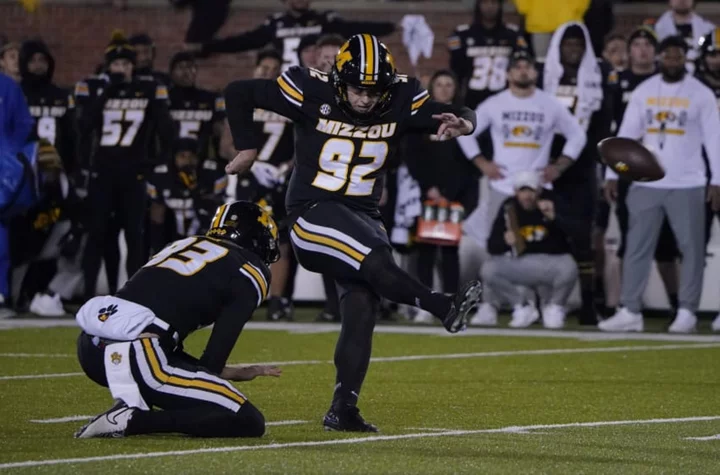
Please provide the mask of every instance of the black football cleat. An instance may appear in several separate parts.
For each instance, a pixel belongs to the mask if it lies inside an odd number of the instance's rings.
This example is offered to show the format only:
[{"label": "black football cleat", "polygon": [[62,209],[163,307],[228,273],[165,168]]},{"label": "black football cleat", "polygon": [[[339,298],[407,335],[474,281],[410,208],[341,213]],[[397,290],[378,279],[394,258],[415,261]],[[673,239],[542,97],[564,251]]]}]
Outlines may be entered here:
[{"label": "black football cleat", "polygon": [[323,419],[323,425],[326,431],[357,432],[369,432],[376,433],[380,431],[376,426],[365,421],[361,415],[359,409],[355,406],[346,406],[342,408],[331,408],[326,414]]},{"label": "black football cleat", "polygon": [[481,283],[478,281],[470,281],[461,288],[455,295],[451,308],[446,317],[442,321],[443,325],[449,333],[456,333],[462,331],[467,328],[468,321],[472,312],[479,303],[482,291]]}]

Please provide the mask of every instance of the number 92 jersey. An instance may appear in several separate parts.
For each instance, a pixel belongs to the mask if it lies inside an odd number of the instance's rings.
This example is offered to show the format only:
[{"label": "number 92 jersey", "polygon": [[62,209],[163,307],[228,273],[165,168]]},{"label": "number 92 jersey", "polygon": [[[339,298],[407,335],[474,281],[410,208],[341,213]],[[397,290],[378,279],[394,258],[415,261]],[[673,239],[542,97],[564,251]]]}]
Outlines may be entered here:
[{"label": "number 92 jersey", "polygon": [[[327,75],[317,70],[294,67],[282,74],[276,81],[262,80],[235,81],[226,88],[225,96],[228,103],[228,116],[236,150],[259,149],[262,137],[252,131],[253,108],[271,110],[295,122],[295,165],[289,186],[286,203],[288,213],[308,203],[331,200],[342,202],[352,209],[376,213],[383,186],[384,169],[391,160],[404,133],[410,129],[431,132],[436,131],[439,124],[431,115],[449,111],[460,116],[461,108],[433,102],[416,79],[401,75],[393,88],[390,108],[367,125],[358,125],[337,106],[334,90]],[[462,110],[462,117],[474,121],[474,114],[470,110]]]},{"label": "number 92 jersey", "polygon": [[140,304],[152,310],[158,317],[171,325],[183,338],[197,329],[214,323],[225,308],[259,306],[266,297],[270,283],[270,271],[257,255],[223,240],[202,236],[193,236],[172,243],[150,259],[117,293],[118,297]]}]

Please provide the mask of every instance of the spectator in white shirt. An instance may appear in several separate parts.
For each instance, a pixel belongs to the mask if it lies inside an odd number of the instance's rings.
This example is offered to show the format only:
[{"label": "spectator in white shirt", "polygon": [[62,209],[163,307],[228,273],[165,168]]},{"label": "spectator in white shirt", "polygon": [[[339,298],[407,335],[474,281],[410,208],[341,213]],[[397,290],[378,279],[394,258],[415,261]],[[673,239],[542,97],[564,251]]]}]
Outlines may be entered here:
[{"label": "spectator in white shirt", "polygon": [[[477,125],[472,135],[459,138],[458,142],[466,156],[490,179],[488,195],[481,197],[480,206],[464,222],[464,231],[485,250],[493,220],[504,201],[514,194],[513,181],[516,174],[525,171],[538,171],[542,174],[545,188],[551,188],[551,180],[558,177],[574,163],[586,143],[586,134],[575,117],[554,97],[536,88],[537,72],[533,58],[523,51],[518,51],[511,56],[508,68],[508,89],[489,98],[476,109]],[[486,128],[490,128],[494,151],[494,161],[489,161],[481,154],[476,138]],[[481,305],[472,323],[490,325],[496,323],[496,309],[488,303]],[[550,150],[556,132],[567,138],[561,157],[550,165]]]},{"label": "spectator in white shirt", "polygon": [[[687,44],[681,36],[670,36],[660,43],[660,74],[654,75],[638,86],[632,94],[617,136],[638,140],[655,153],[666,174],[663,179],[653,182],[634,182],[629,190],[626,202],[629,213],[629,227],[623,267],[620,307],[614,316],[598,325],[602,331],[643,331],[642,299],[663,220],[666,215],[674,233],[682,258],[679,294],[679,309],[668,331],[678,333],[687,333],[695,330],[697,321],[696,315],[702,290],[705,255],[704,233],[706,196],[716,210],[720,205],[720,117],[713,92],[685,70]],[[607,196],[616,197],[617,177],[609,167],[606,176]],[[703,145],[707,153],[712,179],[706,188],[706,170],[702,156]]]},{"label": "spectator in white shirt", "polygon": [[714,30],[715,26],[714,24],[694,12],[694,0],[669,0],[669,10],[659,17],[654,27],[659,40],[661,41],[667,37],[679,35],[686,41],[688,48],[687,60],[691,61],[696,60],[698,53],[698,46],[701,38]]}]

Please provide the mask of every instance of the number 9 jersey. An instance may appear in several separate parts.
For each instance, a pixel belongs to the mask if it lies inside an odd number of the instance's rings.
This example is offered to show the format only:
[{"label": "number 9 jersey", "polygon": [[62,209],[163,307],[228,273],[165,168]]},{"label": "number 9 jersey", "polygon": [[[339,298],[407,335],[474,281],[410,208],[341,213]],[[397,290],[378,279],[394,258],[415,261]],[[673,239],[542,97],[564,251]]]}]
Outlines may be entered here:
[{"label": "number 9 jersey", "polygon": [[325,201],[338,201],[355,210],[376,214],[383,186],[385,166],[390,163],[404,133],[412,129],[431,133],[436,131],[439,124],[431,115],[450,111],[475,123],[472,111],[433,102],[416,79],[401,75],[391,87],[391,106],[362,126],[358,124],[338,106],[334,89],[330,84],[328,75],[318,70],[293,67],[284,73],[275,81],[258,79],[232,82],[224,93],[228,104],[228,116],[236,150],[259,149],[262,142],[262,136],[253,131],[253,110],[257,108],[273,111],[295,122],[295,152],[296,162],[290,182],[286,201],[288,213],[310,203]]}]

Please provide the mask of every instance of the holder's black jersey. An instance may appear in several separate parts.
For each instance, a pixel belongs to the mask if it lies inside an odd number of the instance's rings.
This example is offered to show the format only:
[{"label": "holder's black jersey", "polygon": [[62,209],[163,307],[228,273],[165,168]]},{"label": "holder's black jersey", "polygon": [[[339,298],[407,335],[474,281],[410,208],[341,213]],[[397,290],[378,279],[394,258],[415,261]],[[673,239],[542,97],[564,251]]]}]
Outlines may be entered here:
[{"label": "holder's black jersey", "polygon": [[433,133],[440,124],[431,115],[450,111],[475,124],[475,113],[469,109],[440,104],[429,100],[429,96],[416,79],[400,75],[392,93],[392,102],[385,113],[375,118],[367,125],[357,125],[336,103],[334,90],[327,75],[317,70],[294,67],[282,74],[276,81],[266,80],[235,81],[228,86],[225,96],[228,103],[228,116],[236,150],[259,149],[263,138],[253,131],[253,110],[257,108],[274,111],[295,121],[295,164],[289,186],[286,203],[288,212],[307,203],[328,200],[340,201],[355,210],[376,213],[382,190],[386,164],[391,161],[402,136],[411,129]]},{"label": "holder's black jersey", "polygon": [[179,333],[181,340],[197,329],[213,324],[214,328],[201,361],[212,371],[219,372],[225,364],[243,326],[252,312],[266,297],[270,283],[270,271],[258,256],[227,241],[201,236],[193,236],[172,243],[150,259],[117,293],[117,297],[145,306]]}]

